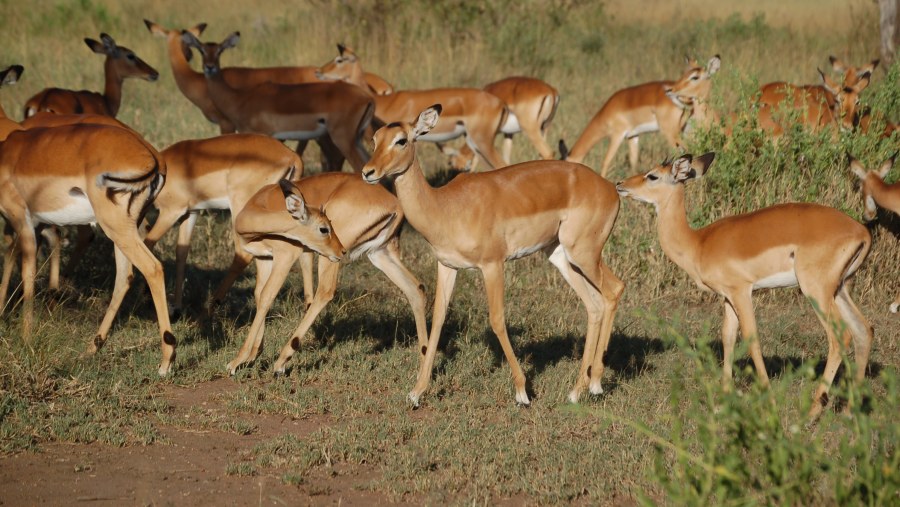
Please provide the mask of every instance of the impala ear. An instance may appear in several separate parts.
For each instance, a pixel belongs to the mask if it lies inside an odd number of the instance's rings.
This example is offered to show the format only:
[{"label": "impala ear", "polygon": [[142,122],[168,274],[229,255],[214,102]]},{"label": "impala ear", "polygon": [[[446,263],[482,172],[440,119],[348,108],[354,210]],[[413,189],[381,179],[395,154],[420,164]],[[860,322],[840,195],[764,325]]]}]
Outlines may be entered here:
[{"label": "impala ear", "polygon": [[848,153],[847,155],[850,169],[857,177],[861,179],[865,179],[866,175],[866,170],[858,160]]},{"label": "impala ear", "polygon": [[20,65],[12,65],[0,73],[0,85],[7,85],[16,83],[21,76],[24,71],[24,67]]},{"label": "impala ear", "polygon": [[712,58],[708,61],[706,70],[709,75],[713,75],[719,71],[721,64],[721,60],[718,54]]},{"label": "impala ear", "polygon": [[220,45],[220,51],[226,49],[232,48],[237,46],[240,40],[240,32],[236,31],[229,35]]},{"label": "impala ear", "polygon": [[343,56],[344,53],[346,49],[346,46],[342,43],[338,43],[337,46],[337,50],[338,48],[339,55]]},{"label": "impala ear", "polygon": [[101,33],[100,38],[107,53],[107,54],[111,54],[116,51],[117,45],[112,37],[105,33]]},{"label": "impala ear", "polygon": [[870,83],[870,73],[867,72],[862,76],[852,88],[853,92],[859,93],[866,89]]},{"label": "impala ear", "polygon": [[285,198],[286,211],[294,218],[304,224],[309,218],[309,213],[304,199],[298,188],[291,182],[284,179],[280,179],[279,184]]},{"label": "impala ear", "polygon": [[162,36],[166,36],[166,30],[159,25],[147,19],[143,19],[144,23],[150,33],[154,35]]},{"label": "impala ear", "polygon": [[839,95],[840,87],[832,80],[820,69],[817,68],[821,78],[824,86],[828,92],[835,96]]},{"label": "impala ear", "polygon": [[182,42],[189,47],[194,47],[202,52],[202,45],[196,35],[189,31],[183,29],[181,36]]},{"label": "impala ear", "polygon": [[419,116],[412,132],[414,139],[426,134],[432,130],[436,124],[442,111],[442,107],[440,104],[436,104],[422,111]]},{"label": "impala ear", "polygon": [[89,38],[85,38],[84,41],[89,48],[95,53],[100,54],[107,54],[103,44],[93,39]]},{"label": "impala ear", "polygon": [[831,54],[828,58],[834,72],[845,72],[846,66],[841,60]]},{"label": "impala ear", "polygon": [[199,24],[191,28],[187,29],[187,32],[188,31],[199,37],[207,27],[207,23],[199,23]]},{"label": "impala ear", "polygon": [[715,152],[708,152],[693,159],[691,166],[697,173],[697,177],[701,177],[705,175],[712,163],[715,157]]},{"label": "impala ear", "polygon": [[689,154],[686,154],[674,160],[671,165],[671,173],[675,181],[680,183],[695,178],[697,174],[695,169],[692,166],[692,161],[693,157]]},{"label": "impala ear", "polygon": [[896,151],[890,158],[885,161],[879,169],[878,173],[883,180],[891,170],[894,164],[897,155]]}]

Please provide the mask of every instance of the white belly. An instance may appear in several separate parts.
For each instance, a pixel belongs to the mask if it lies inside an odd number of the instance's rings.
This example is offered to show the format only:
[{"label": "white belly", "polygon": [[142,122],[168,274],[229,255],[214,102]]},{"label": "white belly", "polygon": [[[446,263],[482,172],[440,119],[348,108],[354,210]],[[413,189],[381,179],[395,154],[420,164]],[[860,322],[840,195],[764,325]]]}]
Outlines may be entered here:
[{"label": "white belly", "polygon": [[625,137],[628,138],[638,136],[645,133],[655,132],[659,131],[659,127],[658,122],[654,121],[652,122],[644,123],[636,126],[627,133]]},{"label": "white belly", "polygon": [[777,273],[756,281],[753,285],[753,289],[761,289],[783,287],[791,287],[799,285],[794,269],[786,272]]},{"label": "white belly", "polygon": [[92,224],[96,222],[96,218],[91,205],[87,197],[82,194],[70,196],[66,207],[52,211],[38,212],[32,213],[34,223],[42,223],[62,226],[67,225]]},{"label": "white belly", "polygon": [[209,200],[198,203],[191,208],[193,210],[223,210],[231,208],[230,201],[227,197],[218,198]]},{"label": "white belly", "polygon": [[517,116],[510,111],[504,124],[500,129],[503,134],[511,135],[516,134],[522,131],[521,127],[518,120]]},{"label": "white belly", "polygon": [[432,142],[444,142],[455,139],[465,134],[466,130],[464,125],[460,123],[457,123],[452,131],[435,133],[434,131],[419,137],[418,140]]}]

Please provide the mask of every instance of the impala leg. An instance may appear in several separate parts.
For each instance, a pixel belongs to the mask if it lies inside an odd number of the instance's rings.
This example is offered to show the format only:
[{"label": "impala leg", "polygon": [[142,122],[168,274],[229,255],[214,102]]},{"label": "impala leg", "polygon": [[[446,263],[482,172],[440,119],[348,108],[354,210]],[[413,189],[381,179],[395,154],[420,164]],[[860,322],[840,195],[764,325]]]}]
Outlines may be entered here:
[{"label": "impala leg", "polygon": [[420,360],[424,358],[427,347],[427,326],[425,312],[426,303],[424,287],[419,281],[403,264],[400,258],[397,238],[395,237],[386,247],[370,252],[368,256],[373,265],[384,273],[405,295],[412,309],[416,325],[418,342],[420,353]]},{"label": "impala leg", "polygon": [[634,136],[628,139],[629,157],[629,162],[632,173],[636,173],[638,169],[639,155],[639,136]]},{"label": "impala leg", "polygon": [[[475,152],[491,166],[491,169],[497,169],[505,166],[503,159],[496,150],[493,143],[496,132],[481,132],[486,129],[477,129],[467,130],[466,142]],[[466,125],[467,129],[470,125]]]},{"label": "impala leg", "polygon": [[891,304],[889,308],[891,313],[897,313],[900,309],[900,294],[898,294],[894,301]]},{"label": "impala leg", "polygon": [[303,283],[305,310],[309,309],[312,303],[314,296],[314,280],[313,276],[314,262],[316,254],[310,251],[305,251],[300,254],[299,264],[300,264]]},{"label": "impala leg", "polygon": [[528,126],[522,125],[522,130],[537,150],[543,160],[552,160],[554,157],[554,153],[546,141],[544,134],[539,127]]},{"label": "impala leg", "polygon": [[420,362],[420,368],[416,384],[408,396],[414,406],[418,406],[420,397],[429,386],[435,357],[442,327],[446,318],[449,303],[456,280],[457,270],[438,263],[434,304],[431,330],[424,360]]},{"label": "impala leg", "polygon": [[864,380],[874,335],[872,327],[852,300],[845,284],[838,293],[836,300],[837,306],[844,320],[849,327],[853,337],[854,353],[856,366],[855,381],[860,383]]},{"label": "impala leg", "polygon": [[757,325],[752,304],[751,295],[751,289],[747,288],[740,292],[740,294],[732,298],[731,302],[737,315],[741,331],[742,339],[748,341],[749,345],[749,351],[755,367],[758,377],[760,383],[765,387],[769,387],[769,381],[766,369],[764,363],[758,336]]},{"label": "impala leg", "polygon": [[[828,402],[828,391],[841,364],[843,348],[843,343],[849,344],[849,331],[841,319],[836,319],[838,313],[836,306],[832,300],[822,307],[823,312],[816,312],[818,318],[825,329],[829,346],[828,353],[822,379],[815,391],[811,408],[809,414],[809,420],[816,420]],[[836,326],[842,335],[840,341],[835,332]]]},{"label": "impala leg", "polygon": [[71,278],[72,274],[84,255],[93,240],[95,236],[92,226],[88,225],[76,225],[76,240],[68,261],[66,265],[63,269],[63,278]]},{"label": "impala leg", "polygon": [[345,159],[345,155],[339,147],[335,143],[333,139],[330,135],[324,135],[317,139],[316,141],[320,148],[321,154],[322,172],[331,171],[341,172],[343,164]]},{"label": "impala leg", "polygon": [[602,282],[599,286],[603,312],[599,336],[599,341],[591,371],[590,393],[595,394],[602,394],[601,380],[604,369],[603,359],[611,337],[615,314],[620,300],[625,288],[624,283],[601,261],[600,267],[602,272]]},{"label": "impala leg", "polygon": [[183,307],[183,295],[186,264],[187,259],[190,249],[190,243],[193,232],[199,213],[189,213],[186,219],[180,224],[176,247],[176,275],[175,279],[173,311],[176,318],[181,314]]},{"label": "impala leg", "polygon": [[36,239],[34,229],[30,224],[26,222],[26,226],[19,229],[18,242],[22,257],[22,265],[21,269],[23,286],[23,329],[22,334],[23,338],[26,342],[30,341],[33,321],[33,313],[34,283],[36,271]]},{"label": "impala leg", "polygon": [[212,296],[209,304],[208,313],[211,315],[216,305],[223,301],[226,293],[233,285],[236,280],[246,268],[253,259],[252,255],[247,252],[243,249],[243,241],[237,233],[232,229],[234,244],[234,252],[232,261],[224,277],[215,290]]},{"label": "impala leg", "polygon": [[321,312],[333,298],[335,294],[340,270],[340,263],[333,262],[324,257],[320,257],[319,264],[319,279],[318,288],[305,314],[300,323],[293,333],[291,339],[284,345],[274,366],[274,372],[282,375],[285,371],[285,366],[295,352],[300,348],[302,340]]},{"label": "impala leg", "polygon": [[85,357],[94,355],[102,348],[106,341],[110,329],[123,300],[132,283],[133,279],[132,264],[120,249],[118,245],[114,245],[114,253],[116,273],[113,292],[108,307],[96,336],[89,344],[84,354]]},{"label": "impala leg", "polygon": [[4,264],[2,276],[2,280],[0,280],[0,315],[3,314],[8,304],[7,299],[13,268],[18,255],[20,248],[18,240],[13,234],[11,228],[7,237],[9,242],[4,257]]},{"label": "impala leg", "polygon": [[48,285],[50,290],[59,290],[60,259],[61,247],[58,231],[56,226],[50,226],[45,228],[41,231],[41,235],[46,239],[51,253],[50,254],[49,276]]},{"label": "impala leg", "polygon": [[608,149],[601,166],[601,171],[600,173],[602,177],[606,177],[615,157],[616,153],[624,139],[624,135],[622,134],[611,135]]},{"label": "impala leg", "polygon": [[501,155],[505,165],[510,165],[512,147],[513,143],[513,134],[504,134],[504,137],[502,141],[501,151]]},{"label": "impala leg", "polygon": [[530,404],[526,389],[526,382],[524,374],[516,358],[509,339],[505,323],[504,304],[504,282],[503,263],[491,263],[480,268],[483,274],[489,307],[489,314],[491,326],[499,340],[505,356],[510,365],[516,393],[516,402],[526,405]]},{"label": "impala leg", "polygon": [[[296,248],[291,246],[273,251],[273,260],[262,263],[257,261],[258,271],[266,271],[257,276],[265,275],[265,280],[263,284],[257,283],[257,299],[256,312],[247,337],[237,355],[226,367],[230,374],[234,375],[238,366],[252,360],[257,356],[262,343],[265,327],[265,321],[267,314],[292,267],[297,258]],[[268,264],[270,268],[258,269],[263,264]]]},{"label": "impala leg", "polygon": [[724,315],[721,336],[723,347],[723,369],[722,386],[725,391],[730,391],[733,385],[733,371],[734,351],[737,335],[739,322],[737,314],[730,301],[726,300],[724,306]]}]

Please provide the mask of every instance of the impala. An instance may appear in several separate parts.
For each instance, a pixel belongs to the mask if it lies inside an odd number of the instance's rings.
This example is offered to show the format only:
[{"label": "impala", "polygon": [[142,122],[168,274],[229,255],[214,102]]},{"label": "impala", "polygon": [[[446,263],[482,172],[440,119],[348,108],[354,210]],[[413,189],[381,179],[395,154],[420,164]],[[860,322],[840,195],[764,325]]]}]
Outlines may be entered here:
[{"label": "impala", "polygon": [[235,89],[224,80],[220,65],[221,52],[237,45],[241,35],[237,32],[233,33],[220,43],[202,43],[190,32],[184,32],[182,36],[184,42],[200,51],[203,57],[203,67],[207,82],[210,97],[215,105],[236,127],[238,131],[261,133],[283,140],[302,140],[317,139],[327,134],[355,170],[360,170],[369,157],[360,137],[371,122],[374,106],[367,92],[346,83],[313,83],[286,85],[266,83],[249,88]]},{"label": "impala", "polygon": [[601,252],[617,217],[619,200],[612,184],[583,165],[559,161],[538,161],[519,164],[493,172],[461,175],[441,188],[432,188],[426,181],[416,156],[416,142],[438,124],[442,106],[435,105],[422,111],[415,123],[392,123],[376,132],[374,156],[362,172],[365,181],[372,184],[392,175],[399,203],[411,225],[420,232],[432,247],[437,260],[437,283],[431,331],[416,385],[408,397],[416,405],[429,384],[438,343],[458,269],[478,268],[483,274],[488,300],[491,326],[498,338],[511,369],[518,403],[529,404],[524,374],[515,357],[506,329],[504,311],[504,262],[543,250],[583,302],[588,314],[585,349],[578,377],[568,399],[575,403],[586,386],[595,394],[601,393],[602,360],[611,333],[614,316],[624,285],[603,262]]},{"label": "impala", "polygon": [[[509,113],[506,121],[500,130],[504,137],[502,148],[502,158],[506,164],[510,164],[513,135],[523,131],[544,160],[554,159],[553,152],[545,140],[547,130],[556,112],[559,101],[559,94],[555,88],[541,80],[528,77],[510,77],[485,85],[484,90],[500,98],[507,106]],[[441,150],[451,157],[451,165],[454,169],[474,171],[478,160],[466,143],[458,150],[441,146]]]},{"label": "impala", "polygon": [[816,204],[796,203],[778,205],[741,215],[724,218],[698,230],[689,227],[684,202],[684,183],[706,172],[714,157],[712,152],[693,159],[690,154],[655,167],[646,173],[633,176],[617,184],[618,194],[654,205],[658,216],[658,232],[660,245],[668,257],[687,272],[700,288],[714,292],[725,298],[725,308],[722,335],[724,353],[723,386],[730,389],[734,348],[738,327],[747,342],[760,382],[767,387],[769,382],[761,351],[751,297],[755,289],[799,286],[804,295],[811,300],[828,339],[829,349],[822,383],[817,387],[810,413],[811,420],[817,418],[827,400],[828,389],[841,362],[842,347],[848,347],[852,335],[856,359],[856,380],[861,382],[864,378],[873,337],[872,329],[851,298],[846,283],[863,262],[871,247],[871,236],[865,227],[839,211]]},{"label": "impala", "polygon": [[[256,194],[235,219],[235,228],[245,250],[257,259],[257,313],[246,340],[237,355],[226,367],[233,375],[238,366],[257,357],[262,342],[264,321],[273,299],[282,285],[292,264],[299,256],[303,270],[304,292],[308,299],[312,293],[313,254],[296,241],[286,241],[284,232],[292,227],[292,220],[284,210],[284,195],[301,192],[310,208],[322,208],[330,220],[333,233],[347,251],[344,258],[352,261],[364,255],[395,284],[401,289],[411,305],[416,323],[418,342],[423,355],[427,340],[424,288],[402,263],[399,254],[399,234],[403,219],[403,213],[396,198],[383,187],[366,185],[358,176],[344,173],[328,173],[309,177],[289,186],[282,182],[281,190],[275,186],[265,187]],[[340,265],[335,258],[325,255],[319,258],[318,286],[299,325],[283,348],[274,366],[275,373],[284,373],[286,363],[300,346],[301,341],[319,314],[335,295]]]},{"label": "impala", "polygon": [[143,243],[137,229],[149,203],[164,182],[165,163],[156,151],[131,131],[103,125],[73,125],[53,128],[39,128],[12,133],[0,148],[0,212],[15,230],[22,254],[23,304],[23,336],[30,337],[32,323],[36,244],[34,227],[40,223],[59,225],[98,223],[114,244],[116,271],[115,287],[105,316],[95,337],[88,346],[87,354],[93,354],[104,344],[112,322],[131,283],[133,265],[144,275],[150,288],[157,316],[161,338],[162,357],[158,372],[163,376],[170,371],[175,355],[176,340],[171,331],[167,308],[162,266]]},{"label": "impala", "polygon": [[[176,316],[183,309],[183,289],[186,261],[190,248],[191,236],[200,210],[228,209],[233,217],[241,210],[252,195],[263,186],[273,184],[282,179],[299,179],[304,169],[300,157],[277,140],[257,134],[230,134],[207,139],[181,141],[163,150],[161,155],[167,164],[167,183],[152,204],[159,210],[159,216],[145,238],[145,243],[151,250],[156,242],[180,220],[176,251],[176,271],[173,310]],[[218,292],[224,293],[251,259],[245,252],[236,248],[231,267]]]},{"label": "impala", "polygon": [[60,114],[76,114],[89,113],[116,117],[121,104],[123,83],[126,78],[139,78],[155,82],[159,75],[157,71],[142,60],[131,50],[123,46],[118,46],[109,35],[102,33],[100,37],[102,43],[86,37],[85,42],[92,51],[106,56],[104,65],[105,79],[105,88],[103,94],[86,90],[78,91],[56,88],[48,88],[41,91],[26,102],[24,114],[26,118],[40,111],[45,111]]},{"label": "impala", "polygon": [[[866,221],[876,220],[878,205],[900,215],[900,182],[889,184],[885,183],[884,179],[893,167],[897,154],[895,153],[892,157],[885,161],[878,170],[867,170],[861,163],[853,157],[849,157],[850,170],[861,180],[861,189],[864,205],[864,211],[863,216]],[[889,307],[892,313],[897,313],[900,308],[900,295],[898,295]]]},{"label": "impala", "polygon": [[629,140],[629,161],[632,171],[637,171],[639,148],[639,136],[645,133],[660,131],[671,147],[682,147],[681,133],[691,113],[691,105],[695,102],[703,103],[707,100],[710,89],[710,79],[721,67],[721,58],[717,55],[710,59],[705,67],[694,64],[676,81],[661,81],[645,83],[620,90],[613,94],[591,120],[569,152],[565,147],[565,143],[560,141],[560,151],[563,159],[575,162],[581,162],[593,146],[606,137],[610,139],[609,147],[602,163],[600,174],[606,176],[621,142]]},{"label": "impala", "polygon": [[872,73],[878,64],[878,59],[862,67],[848,67],[832,56],[830,60],[834,71],[845,73],[842,83],[835,82],[819,69],[822,85],[808,85],[798,86],[783,82],[769,83],[761,87],[760,93],[759,126],[776,137],[783,133],[783,128],[775,114],[778,107],[801,111],[800,121],[807,127],[817,131],[836,124],[841,130],[851,130],[858,121],[859,96],[869,85]]},{"label": "impala", "polygon": [[[218,125],[222,134],[236,132],[235,127],[216,107],[209,95],[207,81],[202,73],[194,71],[189,64],[193,54],[182,38],[182,33],[186,31],[199,38],[207,25],[202,23],[186,30],[168,29],[145,18],[144,22],[151,34],[166,38],[169,60],[176,83],[180,91],[197,107],[210,122]],[[268,82],[283,84],[297,84],[320,81],[316,76],[317,66],[302,66],[296,67],[247,68],[243,67],[231,67],[222,69],[224,80],[233,88],[249,88]],[[367,73],[365,77],[366,81],[374,93],[381,95],[391,93],[394,89],[387,81],[375,74]]]},{"label": "impala", "polygon": [[[396,91],[390,95],[382,96],[370,95],[375,104],[375,118],[383,124],[398,122],[413,122],[420,111],[434,103],[441,103],[445,109],[442,119],[429,134],[422,137],[422,141],[443,142],[457,138],[465,134],[467,145],[484,159],[494,169],[507,165],[494,146],[494,139],[497,133],[506,122],[508,111],[502,100],[483,90],[468,88],[440,88],[440,89]],[[365,89],[364,73],[360,60],[350,48],[338,44],[339,56],[319,69],[319,75],[322,79],[344,81]]]}]

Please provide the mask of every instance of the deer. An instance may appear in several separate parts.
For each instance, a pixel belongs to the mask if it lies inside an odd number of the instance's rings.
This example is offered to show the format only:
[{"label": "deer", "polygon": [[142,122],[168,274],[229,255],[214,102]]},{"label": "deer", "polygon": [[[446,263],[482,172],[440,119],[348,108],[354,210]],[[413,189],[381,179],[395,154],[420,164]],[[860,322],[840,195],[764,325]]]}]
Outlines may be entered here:
[{"label": "deer", "polygon": [[489,172],[462,174],[441,188],[432,188],[425,178],[416,155],[416,143],[437,125],[443,107],[436,104],[421,111],[415,123],[397,122],[384,126],[375,133],[375,153],[362,171],[362,178],[371,185],[392,177],[399,203],[410,225],[420,233],[431,246],[437,261],[437,278],[431,331],[416,383],[408,398],[416,407],[429,385],[438,344],[458,270],[476,268],[483,274],[488,301],[491,327],[498,338],[512,373],[516,403],[530,405],[524,374],[514,354],[505,325],[504,306],[504,263],[542,250],[580,298],[588,314],[584,353],[576,382],[568,398],[574,404],[588,385],[592,394],[602,394],[603,356],[609,341],[615,312],[625,286],[602,260],[602,250],[618,215],[619,200],[613,185],[586,166],[564,161],[532,161]]},{"label": "deer", "polygon": [[368,158],[368,153],[362,143],[362,134],[369,126],[374,110],[374,104],[367,93],[351,85],[343,83],[313,83],[286,85],[273,83],[266,83],[248,88],[235,89],[225,81],[220,64],[221,53],[227,49],[236,47],[240,39],[240,32],[234,32],[219,43],[201,43],[193,33],[187,31],[182,34],[182,40],[189,46],[197,49],[203,57],[203,68],[208,87],[209,95],[215,105],[239,131],[266,134],[281,140],[293,139],[302,141],[319,138],[327,134],[355,170],[360,170]]},{"label": "deer", "polygon": [[160,76],[156,70],[141,59],[131,50],[123,46],[119,46],[108,34],[100,33],[101,42],[88,38],[83,40],[94,53],[105,55],[104,69],[105,79],[104,94],[85,90],[77,91],[58,88],[46,88],[26,101],[24,109],[24,117],[29,117],[40,111],[44,111],[59,114],[79,114],[88,113],[116,117],[121,106],[123,81],[128,78],[138,78],[153,82]]},{"label": "deer", "polygon": [[[900,215],[900,183],[887,184],[884,180],[891,170],[897,157],[897,152],[876,169],[869,170],[858,160],[848,154],[848,164],[850,169],[861,181],[860,189],[864,206],[863,218],[867,221],[874,221],[877,217],[877,210],[879,206]],[[897,313],[900,308],[900,293],[889,306],[890,313]]]},{"label": "deer", "polygon": [[761,385],[768,386],[769,382],[764,362],[751,298],[754,290],[782,287],[798,287],[812,304],[827,336],[828,354],[822,380],[816,388],[809,416],[811,422],[818,418],[827,402],[827,392],[841,363],[842,351],[853,340],[856,366],[855,381],[863,382],[873,339],[873,330],[851,297],[848,286],[849,280],[862,264],[870,250],[872,239],[866,228],[845,214],[832,208],[812,203],[790,203],[777,205],[740,215],[723,218],[699,229],[691,229],[687,219],[684,200],[686,183],[706,174],[716,154],[710,152],[695,158],[688,154],[655,166],[644,174],[637,174],[617,183],[616,188],[621,196],[653,205],[656,210],[658,235],[661,248],[674,263],[683,269],[701,289],[713,292],[724,298],[724,317],[721,334],[724,356],[722,384],[724,389],[731,389],[734,349],[738,328],[747,343]]},{"label": "deer", "polygon": [[[288,184],[282,180],[281,187],[267,186],[260,189],[235,218],[234,225],[242,250],[257,259],[257,299],[257,313],[246,340],[235,357],[225,367],[234,376],[238,367],[257,357],[262,341],[265,316],[275,295],[283,284],[291,265],[299,258],[303,273],[304,293],[307,297],[306,312],[290,339],[282,348],[274,367],[275,374],[283,374],[290,359],[320,313],[335,296],[341,263],[334,257],[320,254],[318,265],[318,286],[313,297],[313,252],[296,242],[285,242],[283,232],[292,226],[292,220],[284,210],[283,200],[289,195],[302,195],[309,208],[323,209],[330,221],[332,232],[344,249],[343,259],[349,262],[365,256],[401,290],[409,302],[414,316],[419,347],[424,357],[427,340],[424,287],[400,260],[399,235],[404,216],[396,197],[381,186],[367,185],[359,176],[346,173],[322,173]],[[264,248],[252,245],[263,243]]]},{"label": "deer", "polygon": [[632,172],[637,171],[639,152],[639,136],[646,133],[659,131],[672,148],[683,148],[682,132],[691,114],[693,103],[705,104],[710,91],[710,80],[721,68],[721,58],[716,54],[704,67],[693,61],[689,61],[689,67],[677,81],[658,81],[645,83],[620,90],[614,93],[594,116],[569,152],[564,141],[560,141],[561,159],[580,163],[592,147],[604,138],[609,137],[610,143],[600,169],[601,176],[606,176],[613,162],[616,152],[623,141],[629,140],[629,161]]}]

